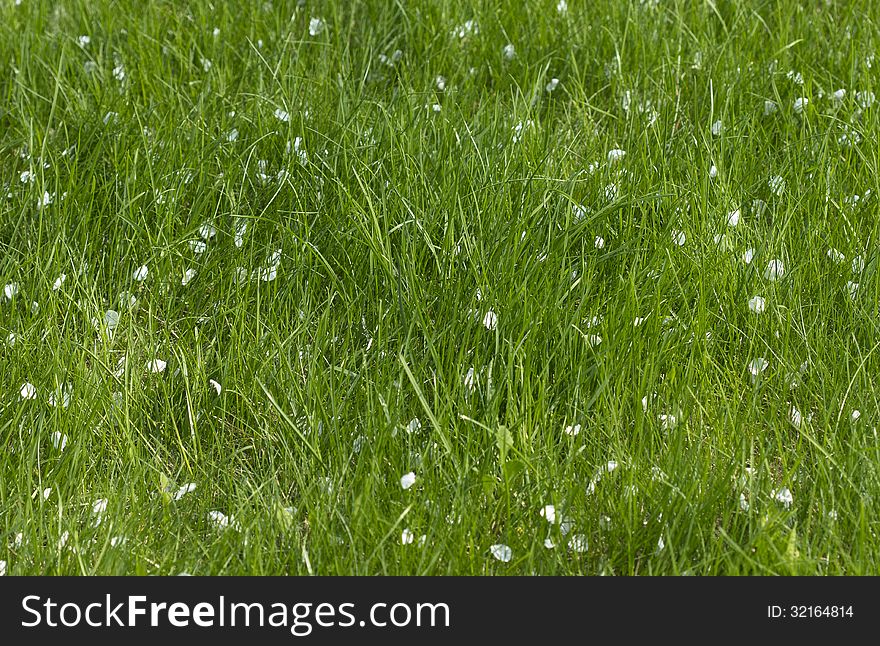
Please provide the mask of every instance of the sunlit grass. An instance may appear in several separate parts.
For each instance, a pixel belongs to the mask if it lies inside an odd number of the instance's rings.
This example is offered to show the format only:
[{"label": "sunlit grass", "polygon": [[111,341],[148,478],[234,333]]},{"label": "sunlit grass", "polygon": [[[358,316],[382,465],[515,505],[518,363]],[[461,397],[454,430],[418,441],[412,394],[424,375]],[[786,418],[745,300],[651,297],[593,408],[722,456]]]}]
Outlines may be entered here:
[{"label": "sunlit grass", "polygon": [[469,2],[25,2],[0,4],[0,555],[8,574],[758,574],[875,573],[878,565],[878,280],[878,32],[876,3],[714,2]]}]

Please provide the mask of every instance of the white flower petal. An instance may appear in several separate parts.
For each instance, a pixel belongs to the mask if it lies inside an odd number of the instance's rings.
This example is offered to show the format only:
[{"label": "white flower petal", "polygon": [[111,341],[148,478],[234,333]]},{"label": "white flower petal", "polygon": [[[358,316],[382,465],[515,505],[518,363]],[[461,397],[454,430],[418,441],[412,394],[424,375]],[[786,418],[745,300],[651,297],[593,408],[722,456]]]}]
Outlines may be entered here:
[{"label": "white flower petal", "polygon": [[769,261],[764,273],[764,278],[770,281],[776,281],[782,278],[785,273],[785,267],[783,261],[778,259],[773,259]]},{"label": "white flower petal", "polygon": [[408,472],[401,477],[400,480],[401,487],[406,490],[413,486],[416,481],[416,475],[412,472]]},{"label": "white flower petal", "polygon": [[177,501],[187,494],[195,490],[197,486],[196,483],[187,483],[179,488],[177,492],[173,495],[173,500]]},{"label": "white flower petal", "polygon": [[771,496],[778,502],[781,503],[787,510],[793,503],[793,496],[790,490],[786,487],[771,492]]},{"label": "white flower petal", "polygon": [[4,290],[4,296],[6,300],[12,300],[19,292],[19,287],[18,283],[10,283],[5,285]]},{"label": "white flower petal", "polygon": [[766,308],[766,302],[764,298],[760,296],[753,296],[748,302],[748,306],[750,311],[757,314],[760,314],[764,312]]},{"label": "white flower petal", "polygon": [[793,425],[798,428],[802,425],[803,420],[803,416],[801,412],[795,407],[791,406],[789,413],[789,418],[792,424]]},{"label": "white flower petal", "polygon": [[768,186],[772,192],[777,196],[781,196],[784,191],[785,187],[785,180],[781,176],[775,175],[777,176],[771,176],[768,182]]},{"label": "white flower petal", "polygon": [[418,431],[422,428],[422,424],[418,418],[414,418],[409,421],[406,427],[406,431],[411,434]]},{"label": "white flower petal", "polygon": [[509,546],[502,544],[495,544],[490,547],[491,555],[496,559],[502,562],[506,563],[510,561],[512,557],[512,551]]},{"label": "white flower petal", "polygon": [[765,371],[769,365],[769,361],[762,357],[751,360],[748,366],[749,373],[754,376],[756,376]]},{"label": "white flower petal", "polygon": [[65,448],[68,440],[67,436],[55,430],[51,435],[51,440],[53,444],[54,448],[58,449],[62,452]]},{"label": "white flower petal", "polygon": [[216,235],[216,229],[211,223],[205,223],[200,226],[199,231],[200,237],[207,241],[212,238]]},{"label": "white flower petal", "polygon": [[324,21],[320,18],[311,18],[309,24],[309,28],[308,28],[310,36],[314,37],[322,33],[325,27]]},{"label": "white flower petal", "polygon": [[727,221],[728,226],[733,227],[738,226],[740,220],[741,214],[739,209],[737,209],[728,214]]},{"label": "white flower petal", "polygon": [[685,245],[686,241],[686,236],[684,232],[679,230],[673,230],[671,235],[673,244],[680,247]]},{"label": "white flower petal", "polygon": [[827,254],[828,258],[837,264],[845,262],[846,258],[844,254],[835,248],[832,247],[828,249]]},{"label": "white flower petal", "polygon": [[209,511],[208,514],[208,518],[217,528],[224,529],[230,526],[231,521],[230,517],[219,511]]},{"label": "white flower petal", "polygon": [[36,389],[34,385],[28,382],[25,382],[20,389],[20,396],[22,400],[32,400],[36,399],[37,395]]},{"label": "white flower petal", "polygon": [[149,271],[147,265],[142,265],[136,269],[133,273],[133,279],[138,282],[143,282],[147,278]]},{"label": "white flower petal", "polygon": [[569,539],[568,546],[573,552],[580,553],[585,553],[588,549],[588,540],[585,534],[575,534]]}]

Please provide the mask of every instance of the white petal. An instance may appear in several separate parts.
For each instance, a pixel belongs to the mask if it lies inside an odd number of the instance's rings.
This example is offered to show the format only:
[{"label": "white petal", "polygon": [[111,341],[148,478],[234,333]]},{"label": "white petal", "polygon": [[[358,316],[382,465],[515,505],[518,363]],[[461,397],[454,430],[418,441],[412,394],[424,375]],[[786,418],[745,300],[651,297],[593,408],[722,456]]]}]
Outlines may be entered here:
[{"label": "white petal", "polygon": [[412,472],[408,472],[401,477],[400,480],[401,487],[406,490],[413,486],[416,480],[416,475]]},{"label": "white petal", "polygon": [[785,269],[783,261],[778,259],[770,260],[764,273],[765,280],[776,281],[784,277]]},{"label": "white petal", "polygon": [[419,431],[422,427],[420,420],[418,418],[414,418],[406,425],[406,430],[409,434]]},{"label": "white petal", "polygon": [[799,428],[803,421],[803,415],[796,407],[792,406],[789,412],[789,418],[791,422],[794,426]]},{"label": "white petal", "polygon": [[243,246],[244,236],[246,234],[248,226],[248,221],[242,218],[240,218],[236,224],[235,228],[234,243],[237,248],[241,248]]},{"label": "white petal", "polygon": [[769,366],[769,362],[763,357],[753,359],[749,364],[748,369],[751,375],[756,376],[763,372]]},{"label": "white petal", "polygon": [[864,270],[865,264],[865,260],[860,256],[856,256],[853,260],[851,266],[852,272],[856,274],[860,274]]},{"label": "white petal", "polygon": [[751,312],[758,314],[764,313],[766,306],[766,302],[764,298],[760,296],[753,296],[748,302],[748,306]]},{"label": "white petal", "polygon": [[509,562],[512,557],[512,551],[509,546],[502,544],[495,544],[490,547],[490,551],[493,557],[498,560],[505,563]]},{"label": "white petal", "polygon": [[781,196],[784,190],[785,186],[785,182],[782,177],[777,175],[778,176],[771,176],[768,181],[768,185],[771,191],[777,196]]},{"label": "white petal", "polygon": [[149,271],[147,265],[142,265],[136,269],[133,273],[133,279],[138,282],[143,282],[147,278]]},{"label": "white petal", "polygon": [[574,534],[569,540],[568,545],[571,550],[578,553],[585,553],[588,549],[588,541],[586,536],[582,534]]},{"label": "white petal", "polygon": [[180,500],[184,496],[189,493],[190,493],[196,489],[196,483],[187,483],[178,489],[178,491],[174,494],[173,498],[175,501]]},{"label": "white petal", "polygon": [[324,21],[320,18],[312,18],[309,23],[309,34],[314,37],[320,34],[324,29]]},{"label": "white petal", "polygon": [[673,230],[671,236],[672,234],[672,240],[675,245],[679,246],[683,246],[686,242],[686,236],[684,232],[679,230]]},{"label": "white petal", "polygon": [[546,519],[548,523],[553,524],[556,520],[556,513],[554,505],[545,505],[540,511],[540,515]]},{"label": "white petal", "polygon": [[857,297],[859,286],[859,284],[853,281],[848,281],[846,286],[848,294],[849,294],[850,298],[854,299]]},{"label": "white petal", "polygon": [[208,519],[212,522],[219,528],[225,528],[229,526],[230,522],[230,518],[226,516],[226,515],[219,511],[209,511],[208,514]]},{"label": "white petal", "polygon": [[67,442],[67,436],[57,431],[52,433],[51,438],[54,447],[62,451],[65,449]]},{"label": "white petal", "polygon": [[787,509],[792,505],[793,501],[793,496],[790,490],[786,487],[785,487],[778,490],[771,492],[771,496],[778,502],[780,503]]},{"label": "white petal", "polygon": [[4,290],[4,295],[7,300],[12,300],[19,292],[19,287],[18,283],[10,283],[5,285]]},{"label": "white petal", "polygon": [[738,226],[740,219],[741,214],[739,209],[735,210],[728,215],[727,222],[728,226],[734,227]]},{"label": "white petal", "polygon": [[118,325],[120,320],[120,314],[116,311],[111,309],[106,311],[104,315],[104,323],[107,328],[110,332],[114,331]]}]

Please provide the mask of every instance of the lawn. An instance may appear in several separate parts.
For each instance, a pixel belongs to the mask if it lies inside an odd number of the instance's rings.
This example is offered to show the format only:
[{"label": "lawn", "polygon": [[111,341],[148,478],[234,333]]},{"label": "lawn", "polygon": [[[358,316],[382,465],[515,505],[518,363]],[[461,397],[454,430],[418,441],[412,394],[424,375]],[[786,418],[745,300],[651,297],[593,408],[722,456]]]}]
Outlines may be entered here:
[{"label": "lawn", "polygon": [[867,574],[880,566],[880,392],[880,282],[877,278],[880,220],[880,104],[880,2],[629,0],[273,2],[1,0],[0,25],[0,569],[8,574],[229,574],[610,575]]}]

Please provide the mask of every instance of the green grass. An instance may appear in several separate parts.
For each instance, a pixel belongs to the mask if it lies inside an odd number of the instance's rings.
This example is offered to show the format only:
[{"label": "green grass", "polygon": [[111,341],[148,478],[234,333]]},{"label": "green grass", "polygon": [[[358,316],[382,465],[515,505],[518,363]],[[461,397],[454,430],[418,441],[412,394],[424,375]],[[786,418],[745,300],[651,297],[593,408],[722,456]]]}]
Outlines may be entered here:
[{"label": "green grass", "polygon": [[[632,1],[513,3],[464,1],[251,3],[2,0],[0,24],[0,282],[13,298],[0,297],[0,554],[9,574],[864,574],[878,571],[880,284],[877,279],[880,105],[868,105],[880,86],[880,4],[873,0],[840,3]],[[785,264],[779,281],[765,277],[774,258]],[[493,558],[493,545],[510,546],[509,563]],[[768,367],[753,380],[748,367],[760,357]],[[224,529],[211,520],[214,510],[233,518]],[[763,314],[749,311],[754,295],[766,299]],[[114,330],[102,322],[111,308],[120,315]],[[188,482],[197,487],[176,501],[171,495]],[[324,28],[310,36],[309,19],[320,17]],[[410,471],[416,483],[404,491],[400,478]],[[155,358],[167,363],[162,373],[147,370]],[[553,504],[555,524],[540,514]],[[791,505],[775,499],[787,487]]]}]

